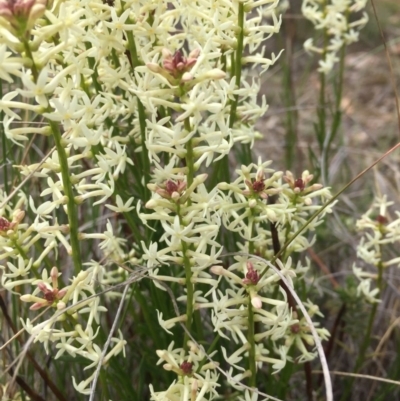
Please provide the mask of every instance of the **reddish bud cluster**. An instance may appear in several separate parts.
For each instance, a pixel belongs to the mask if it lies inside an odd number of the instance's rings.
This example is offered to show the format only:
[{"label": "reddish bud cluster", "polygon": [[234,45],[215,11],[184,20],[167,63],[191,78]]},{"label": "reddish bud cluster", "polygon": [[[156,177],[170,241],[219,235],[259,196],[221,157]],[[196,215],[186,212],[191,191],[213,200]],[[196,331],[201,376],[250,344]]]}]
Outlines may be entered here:
[{"label": "reddish bud cluster", "polygon": [[247,271],[245,279],[243,281],[244,284],[256,285],[259,281],[260,279],[259,274],[254,268],[252,263],[251,262],[247,262],[247,267],[248,271]]},{"label": "reddish bud cluster", "polygon": [[173,54],[164,50],[164,56],[163,65],[164,69],[168,71],[175,79],[181,76],[186,72],[190,70],[192,66],[196,63],[200,50],[196,49],[190,53],[188,58],[184,57],[182,51],[178,50]]},{"label": "reddish bud cluster", "polygon": [[174,192],[178,192],[178,185],[174,182],[170,180],[168,180],[165,185],[165,189],[171,197]]},{"label": "reddish bud cluster", "polygon": [[378,215],[376,219],[376,220],[378,223],[379,224],[383,225],[387,224],[388,221],[386,217],[381,215]]},{"label": "reddish bud cluster", "polygon": [[175,182],[171,180],[167,180],[164,184],[157,187],[155,191],[162,197],[168,199],[176,199],[180,197],[183,192],[186,188],[186,184],[187,185],[185,181],[179,180]]},{"label": "reddish bud cluster", "polygon": [[299,178],[294,181],[294,188],[297,188],[301,191],[300,192],[304,190],[305,188],[305,183],[302,178]]},{"label": "reddish bud cluster", "polygon": [[45,283],[41,282],[37,284],[37,285],[39,289],[43,294],[43,298],[45,302],[39,302],[32,305],[30,309],[35,310],[39,309],[43,307],[50,306],[56,301],[61,299],[65,294],[67,290],[65,289],[59,290],[57,284],[57,283],[53,278],[53,288],[51,289],[48,288]]},{"label": "reddish bud cluster", "polygon": [[252,188],[254,192],[258,193],[262,192],[265,188],[265,185],[263,181],[261,181],[257,180],[252,183]]},{"label": "reddish bud cluster", "polygon": [[185,375],[191,375],[192,373],[193,364],[189,362],[185,361],[181,363],[180,367]]},{"label": "reddish bud cluster", "polygon": [[10,228],[10,222],[6,219],[2,217],[0,217],[0,231],[4,231],[5,232],[9,230]]}]

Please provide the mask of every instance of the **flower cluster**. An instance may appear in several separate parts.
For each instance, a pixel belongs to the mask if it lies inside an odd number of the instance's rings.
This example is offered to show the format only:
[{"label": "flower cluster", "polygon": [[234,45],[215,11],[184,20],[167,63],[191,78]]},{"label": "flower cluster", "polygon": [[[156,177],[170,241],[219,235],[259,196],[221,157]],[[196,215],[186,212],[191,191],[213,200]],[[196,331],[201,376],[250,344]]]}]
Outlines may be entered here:
[{"label": "flower cluster", "polygon": [[[275,372],[280,371],[291,358],[287,355],[293,345],[301,352],[298,361],[302,362],[312,360],[316,355],[307,347],[315,345],[304,317],[299,317],[287,287],[283,286],[279,275],[259,258],[255,259],[247,256],[235,256],[236,262],[226,269],[221,266],[215,266],[210,270],[222,279],[212,290],[213,302],[213,325],[222,337],[231,338],[240,346],[230,354],[224,349],[224,357],[229,364],[240,372],[235,378],[242,381],[252,375],[251,369],[244,370],[241,365],[244,359],[252,355],[254,366],[261,368],[264,362],[271,364]],[[330,206],[306,226],[307,219],[325,202],[331,198],[330,191],[319,184],[310,184],[312,177],[307,170],[297,180],[289,170],[284,174],[269,168],[270,162],[257,162],[237,170],[238,178],[231,183],[219,183],[219,189],[227,192],[221,211],[223,223],[228,231],[239,234],[244,241],[241,248],[245,254],[256,254],[267,260],[272,260],[285,243],[289,243],[281,257],[285,264],[279,259],[275,260],[277,267],[293,288],[308,270],[308,264],[294,263],[290,254],[303,251],[312,245],[313,241],[306,233],[314,230],[323,220],[325,213],[331,212]],[[310,317],[318,313],[318,306],[308,303]],[[317,331],[322,339],[326,339],[329,334],[325,329],[318,327]],[[273,343],[273,350],[264,345],[267,338]],[[228,289],[223,291],[222,278],[228,282]],[[256,322],[258,327],[256,333],[253,326]],[[304,231],[300,235],[298,231],[303,227]]]},{"label": "flower cluster", "polygon": [[172,342],[167,350],[158,350],[157,354],[160,358],[158,363],[164,363],[163,369],[174,372],[177,376],[178,380],[173,382],[166,391],[155,392],[153,386],[150,386],[151,396],[151,400],[156,401],[161,401],[170,399],[211,400],[215,399],[218,395],[218,374],[216,370],[216,365],[212,362],[204,363],[206,356],[205,352],[195,344],[189,341],[189,348],[186,352],[183,348],[174,348],[174,343]]},{"label": "flower cluster", "polygon": [[[91,262],[86,270],[82,270],[75,276],[71,277],[69,285],[59,288],[59,278],[61,274],[56,267],[49,269],[41,266],[48,260],[49,256],[57,252],[58,244],[65,244],[66,248],[70,249],[67,238],[68,228],[57,224],[50,226],[48,220],[41,220],[39,216],[31,225],[24,222],[25,213],[21,210],[27,207],[27,199],[21,191],[18,201],[12,208],[8,203],[2,210],[3,215],[0,219],[0,246],[1,252],[0,259],[8,259],[7,263],[0,267],[3,271],[1,279],[2,287],[11,292],[18,294],[24,287],[26,292],[20,296],[20,300],[32,304],[30,309],[34,311],[43,308],[53,308],[52,315],[47,319],[36,324],[28,318],[22,321],[25,330],[44,346],[48,353],[50,343],[55,343],[58,350],[56,357],[60,356],[65,352],[73,356],[79,355],[91,362],[90,367],[96,366],[101,354],[101,349],[96,343],[100,313],[105,312],[106,308],[100,305],[99,298],[93,297],[96,293],[95,288],[97,279],[107,275],[104,266]],[[106,357],[107,360],[113,355],[123,351],[126,341],[121,337],[112,339],[114,346]],[[91,390],[87,388],[89,382],[84,381],[78,384],[74,383],[78,390],[87,393]],[[41,252],[30,258],[34,244]],[[0,203],[6,198],[6,193],[0,192]],[[27,292],[29,287],[33,287],[32,293]]]},{"label": "flower cluster", "polygon": [[[137,298],[173,288],[177,301],[174,315],[167,310],[158,310],[158,324],[171,335],[178,323],[185,326],[184,340],[177,349],[171,340],[168,350],[157,352],[166,370],[173,371],[178,378],[165,390],[150,388],[152,400],[187,399],[200,401],[217,397],[220,383],[215,364],[190,335],[207,328],[233,340],[238,349],[222,350],[229,366],[242,372],[229,382],[246,400],[257,396],[239,386],[238,380],[255,381],[257,368],[268,362],[276,372],[286,364],[288,351],[294,343],[306,361],[313,356],[303,344],[313,345],[306,324],[293,308],[277,274],[254,258],[238,256],[230,267],[222,267],[222,230],[232,235],[240,250],[271,260],[277,253],[277,245],[289,244],[276,264],[292,285],[308,268],[291,260],[290,254],[309,248],[313,240],[305,233],[314,231],[330,208],[325,209],[300,233],[310,215],[331,197],[328,189],[311,183],[312,177],[307,171],[299,178],[269,169],[269,162],[248,163],[237,170],[238,177],[231,183],[229,171],[222,171],[232,146],[249,147],[259,135],[253,124],[268,109],[265,100],[257,101],[260,86],[259,73],[267,70],[279,57],[265,58],[263,41],[280,30],[281,19],[274,14],[279,0],[238,1],[210,0],[177,1],[117,0],[113,2],[74,0],[57,2],[0,0],[0,78],[8,83],[8,92],[0,101],[0,110],[4,115],[4,134],[12,146],[24,147],[28,142],[44,144],[49,154],[40,154],[42,147],[37,146],[39,156],[15,166],[16,171],[39,184],[28,195],[20,191],[8,199],[9,181],[0,195],[0,260],[6,260],[2,268],[2,286],[11,293],[18,294],[21,302],[31,304],[29,313],[46,312],[45,320],[37,321],[24,314],[21,320],[26,331],[43,344],[47,353],[54,345],[57,358],[65,354],[86,359],[89,369],[108,362],[111,357],[126,350],[123,335],[111,338],[111,349],[103,358],[99,340],[100,316],[108,312],[97,290],[125,280],[127,267],[143,262],[155,286],[136,293]],[[74,388],[85,395],[95,391],[90,387],[96,372],[79,382],[73,377]],[[217,165],[211,178],[204,172]],[[117,292],[109,292],[105,298],[111,301]],[[25,124],[25,119],[41,124]],[[255,322],[260,330],[253,332]]]},{"label": "flower cluster", "polygon": [[[371,207],[356,223],[357,229],[363,233],[357,248],[357,257],[366,264],[374,266],[374,272],[369,272],[355,264],[353,266],[353,272],[360,282],[357,290],[358,294],[366,298],[366,300],[372,303],[380,301],[379,297],[383,289],[382,275],[384,270],[391,266],[400,266],[400,258],[394,254],[390,257],[390,245],[397,243],[400,239],[400,212],[396,211],[396,218],[392,220],[387,209],[395,203],[388,200],[385,196],[376,198]],[[376,281],[376,286],[372,284]]]},{"label": "flower cluster", "polygon": [[337,54],[344,46],[358,41],[359,35],[359,31],[365,26],[368,21],[368,15],[363,11],[361,16],[352,19],[353,14],[359,15],[366,5],[368,0],[331,0],[323,2],[316,0],[303,0],[302,5],[302,12],[306,19],[310,20],[313,24],[316,30],[322,30],[324,34],[324,43],[320,46],[316,46],[312,38],[308,39],[304,44],[305,51],[321,54],[322,58],[319,62],[319,71],[325,74],[329,73],[332,69],[335,63],[339,61]]},{"label": "flower cluster", "polygon": [[[257,164],[252,164],[248,166],[243,166],[237,170],[238,177],[233,183],[220,183],[219,188],[224,191],[228,191],[222,211],[222,218],[225,225],[228,230],[239,233],[252,247],[245,251],[255,252],[266,259],[271,259],[274,255],[271,231],[266,222],[274,223],[278,229],[279,243],[284,244],[290,240],[306,223],[311,214],[319,209],[321,205],[330,199],[331,195],[328,188],[324,188],[319,184],[308,185],[313,177],[308,171],[303,172],[300,178],[294,179],[293,174],[288,171],[284,174],[267,167],[271,162],[263,162],[259,159]],[[290,244],[287,250],[289,255],[292,251],[300,252],[311,246],[314,240],[305,234],[309,231],[313,231],[323,220],[324,216],[333,209],[331,205],[309,223],[305,229]],[[286,183],[282,183],[282,178]]]}]

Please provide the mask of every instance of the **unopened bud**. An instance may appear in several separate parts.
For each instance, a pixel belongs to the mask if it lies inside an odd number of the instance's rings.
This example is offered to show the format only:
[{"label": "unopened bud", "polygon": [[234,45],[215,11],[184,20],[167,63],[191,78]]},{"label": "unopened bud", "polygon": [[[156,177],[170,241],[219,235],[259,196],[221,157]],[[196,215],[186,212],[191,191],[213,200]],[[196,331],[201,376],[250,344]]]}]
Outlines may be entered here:
[{"label": "unopened bud", "polygon": [[192,50],[189,54],[189,58],[192,58],[197,59],[201,51],[200,48],[199,48]]},{"label": "unopened bud", "polygon": [[173,366],[170,364],[165,364],[164,363],[163,368],[168,371],[172,371],[173,370]]},{"label": "unopened bud", "polygon": [[150,209],[154,209],[157,205],[156,201],[152,199],[148,201],[145,205],[146,208]]},{"label": "unopened bud", "polygon": [[210,79],[217,80],[222,79],[226,77],[226,73],[223,70],[215,68],[213,69],[212,69],[205,74],[206,77]]},{"label": "unopened bud", "polygon": [[61,301],[57,303],[57,308],[58,310],[62,310],[66,308],[66,304],[63,302]]},{"label": "unopened bud", "polygon": [[210,270],[211,272],[217,275],[223,275],[225,270],[222,266],[215,265],[210,268]]},{"label": "unopened bud", "polygon": [[248,204],[250,208],[253,208],[257,206],[257,201],[255,199],[251,199],[249,202],[249,204]]},{"label": "unopened bud", "polygon": [[0,0],[0,17],[3,17],[9,24],[10,29],[13,34],[18,37],[24,36],[34,25],[36,20],[44,14],[48,1],[46,0]]},{"label": "unopened bud", "polygon": [[258,295],[256,296],[255,296],[251,298],[251,302],[252,306],[256,309],[261,309],[262,307],[262,303],[261,299]]},{"label": "unopened bud", "polygon": [[184,82],[188,82],[192,80],[194,79],[192,78],[194,78],[192,74],[188,72],[185,72],[182,76],[181,81]]},{"label": "unopened bud", "polygon": [[222,182],[217,185],[218,189],[223,190],[229,190],[229,184],[225,182]]},{"label": "unopened bud", "polygon": [[163,72],[163,70],[158,64],[154,63],[146,63],[147,68],[151,71],[155,73],[159,73]]}]

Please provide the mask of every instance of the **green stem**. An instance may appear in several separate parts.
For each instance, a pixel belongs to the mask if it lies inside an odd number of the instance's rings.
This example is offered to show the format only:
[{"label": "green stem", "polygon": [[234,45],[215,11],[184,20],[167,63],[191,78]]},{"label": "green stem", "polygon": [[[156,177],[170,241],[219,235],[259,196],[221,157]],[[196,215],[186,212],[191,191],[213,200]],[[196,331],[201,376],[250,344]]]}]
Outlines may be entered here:
[{"label": "green stem", "polygon": [[[187,142],[186,147],[186,155],[185,159],[186,163],[186,166],[188,170],[187,175],[187,187],[191,187],[189,186],[193,183],[194,175],[194,161],[195,163],[194,156],[192,139],[191,139]],[[189,118],[186,118],[184,124],[186,130],[189,136],[191,129]],[[189,204],[190,203],[190,199],[188,199]]]},{"label": "green stem", "polygon": [[340,108],[342,98],[343,88],[343,83],[345,67],[345,65],[346,45],[344,44],[341,49],[340,54],[339,70],[338,79],[335,86],[336,92],[335,106],[335,110],[339,110]]},{"label": "green stem", "polygon": [[[181,241],[182,252],[185,272],[186,282],[187,297],[186,306],[186,314],[187,318],[186,323],[186,328],[189,333],[191,330],[193,312],[194,290],[194,286],[191,280],[192,278],[192,272],[190,260],[188,256],[188,251],[189,249],[188,245],[185,241]],[[187,351],[187,344],[190,338],[187,332],[185,331],[183,348]],[[179,217],[180,224],[183,225],[183,219],[181,215],[180,205],[178,203],[177,213]]]},{"label": "green stem", "polygon": [[335,93],[335,109],[333,115],[333,119],[330,130],[327,136],[324,140],[322,155],[323,176],[326,183],[327,177],[327,168],[329,160],[329,156],[331,145],[336,136],[340,126],[341,122],[342,113],[341,112],[341,102],[343,90],[343,82],[345,66],[344,64],[346,51],[346,47],[347,46],[343,45],[340,54],[340,58],[338,78],[334,85]]},{"label": "green stem", "polygon": [[[239,29],[237,37],[237,45],[235,57],[235,88],[239,89],[241,85],[242,59],[244,48],[244,33],[245,11],[245,7],[244,2],[239,2],[238,9],[238,27]],[[237,109],[239,101],[239,96],[238,94],[234,96],[234,99],[231,105],[229,127],[233,128],[237,118]],[[243,164],[247,164],[251,163],[251,151],[250,144],[242,144],[241,149],[243,161],[242,162]],[[229,170],[229,164],[228,166],[228,172]]]},{"label": "green stem", "polygon": [[[70,234],[70,240],[72,252],[72,256],[75,272],[78,273],[82,270],[82,265],[78,235],[79,228],[78,217],[75,202],[73,188],[70,178],[69,166],[68,165],[68,160],[65,149],[62,143],[62,136],[58,124],[48,119],[47,120],[52,130],[52,133],[55,143],[60,165],[62,180],[64,192],[67,197],[67,211]],[[23,42],[25,51],[32,63],[31,69],[35,82],[37,81],[39,73],[32,54],[28,41],[24,38]],[[50,109],[46,111],[52,111]]]},{"label": "green stem", "polygon": [[[186,281],[187,298],[186,307],[186,314],[187,318],[186,323],[186,328],[189,333],[191,330],[193,314],[194,290],[194,286],[191,280],[192,278],[192,272],[190,260],[188,256],[189,246],[185,241],[181,241]],[[193,183],[194,175],[194,157],[192,139],[190,139],[186,144],[186,155],[185,159],[187,171],[187,184],[188,188]],[[189,135],[191,131],[190,121],[188,117],[184,122],[185,129]],[[187,344],[189,340],[189,335],[185,330],[184,338],[184,342],[183,346],[186,351],[188,347]],[[178,203],[177,208],[177,213],[179,217],[180,224],[184,226],[183,217],[181,214],[180,206]],[[191,202],[190,197],[187,202],[190,207]]]},{"label": "green stem", "polygon": [[[254,216],[254,212],[251,208],[251,216],[249,217],[249,221],[248,226],[249,224],[250,237],[252,238],[255,233]],[[254,241],[249,241],[248,243],[249,253],[250,255],[255,253],[255,246]]]},{"label": "green stem", "polygon": [[[150,180],[150,163],[149,158],[148,151],[146,147],[146,115],[144,107],[139,98],[137,96],[137,105],[139,121],[141,140],[142,150],[141,154],[142,158],[142,170],[144,179],[145,187],[145,202],[150,198],[150,192],[147,187]],[[132,32],[126,32],[127,37],[128,41],[128,47],[130,58],[132,70],[134,71],[136,67],[140,65],[135,42]],[[128,23],[133,23],[133,22],[128,19]]]},{"label": "green stem", "polygon": [[[3,176],[4,188],[6,192],[7,196],[9,193],[8,170],[7,155],[7,143],[5,134],[4,129],[2,124],[0,124],[0,129],[2,141],[2,154],[3,172]],[[0,78],[0,98],[2,98],[3,92],[2,80]],[[0,112],[0,121],[4,121],[4,112],[2,109]]]},{"label": "green stem", "polygon": [[[236,52],[234,69],[235,75],[235,85],[236,89],[240,88],[242,67],[242,57],[244,45],[244,3],[239,1],[238,12],[238,24],[239,30],[237,38],[237,45]],[[236,117],[236,112],[238,104],[239,95],[235,95],[234,100],[231,105],[229,127],[232,128],[234,124]]]},{"label": "green stem", "polygon": [[247,338],[249,346],[250,346],[249,351],[249,359],[248,357],[249,368],[251,375],[249,378],[249,387],[256,387],[256,366],[255,347],[255,343],[254,338],[255,334],[254,313],[250,298],[249,296],[248,303],[248,329]]},{"label": "green stem", "polygon": [[27,57],[32,61],[32,65],[30,66],[35,82],[37,82],[38,75],[39,75],[37,67],[34,60],[33,55],[30,48],[29,43],[27,39],[22,39],[23,44],[26,54]]},{"label": "green stem", "polygon": [[[318,119],[317,138],[321,154],[319,170],[324,182],[328,181],[327,180],[327,156],[324,151],[324,146],[326,135],[326,76],[324,72],[320,72],[320,88],[318,109],[317,111]],[[329,37],[327,29],[323,29],[323,42],[322,61],[325,62],[327,55],[327,49],[329,41]],[[323,6],[325,15],[327,5],[325,0]]]},{"label": "green stem", "polygon": [[70,233],[70,240],[72,252],[72,257],[74,264],[75,272],[78,273],[82,270],[82,265],[78,235],[79,229],[78,216],[74,196],[73,187],[71,182],[67,156],[62,141],[61,133],[59,127],[55,122],[48,120],[50,126],[52,130],[53,138],[54,138],[59,160],[64,191],[67,197],[67,209]]},{"label": "green stem", "polygon": [[[236,52],[231,54],[231,77],[235,76],[235,85],[236,89],[240,88],[242,67],[242,57],[244,45],[244,24],[245,18],[244,7],[244,3],[239,2],[238,9],[238,26],[239,30],[237,36],[237,43]],[[210,181],[210,188],[214,188],[218,183],[223,181],[228,182],[230,181],[230,172],[228,155],[224,157],[215,163],[214,174]],[[239,95],[235,95],[230,107],[230,113],[229,128],[233,128],[236,118],[236,113],[239,100]],[[243,145],[243,152],[247,158],[249,153],[251,154],[249,145]]]},{"label": "green stem", "polygon": [[[326,79],[325,75],[322,71],[320,74],[320,91],[319,95],[318,116],[318,130],[317,137],[320,148],[322,151],[326,130],[326,120],[325,101],[325,97]],[[325,58],[325,50],[324,52],[324,60]]]},{"label": "green stem", "polygon": [[[293,161],[299,161],[295,154],[297,143],[297,124],[298,116],[296,108],[296,95],[293,80],[293,73],[292,69],[293,61],[293,46],[294,36],[293,32],[295,29],[293,26],[294,22],[289,20],[284,19],[282,22],[282,31],[283,35],[279,35],[278,38],[280,48],[285,48],[285,53],[284,57],[280,57],[283,75],[282,73],[283,96],[286,108],[286,119],[285,123],[286,127],[286,155],[285,159],[286,168],[290,170],[295,162]],[[298,164],[296,167],[299,168]]]}]

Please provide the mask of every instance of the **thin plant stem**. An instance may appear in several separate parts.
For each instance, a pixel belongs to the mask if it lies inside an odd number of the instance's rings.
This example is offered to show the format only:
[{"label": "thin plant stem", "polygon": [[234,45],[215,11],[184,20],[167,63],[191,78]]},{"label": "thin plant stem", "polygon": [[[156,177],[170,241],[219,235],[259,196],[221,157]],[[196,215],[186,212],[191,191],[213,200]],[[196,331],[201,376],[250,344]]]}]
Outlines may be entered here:
[{"label": "thin plant stem", "polygon": [[[297,144],[297,129],[298,113],[296,107],[296,94],[295,87],[293,83],[293,72],[292,68],[293,60],[293,47],[294,33],[296,29],[295,22],[291,20],[284,19],[282,23],[282,34],[278,36],[279,44],[279,48],[285,48],[285,55],[281,59],[283,94],[286,110],[285,114],[286,116],[286,141],[285,145],[286,149],[285,156],[285,164],[287,169],[291,169],[294,161],[297,159],[295,155]],[[284,44],[283,38],[285,38],[285,42]]]},{"label": "thin plant stem", "polygon": [[69,230],[72,253],[72,260],[73,258],[75,272],[78,273],[82,270],[82,265],[79,240],[78,237],[79,230],[78,215],[74,198],[73,187],[71,182],[67,156],[62,142],[61,133],[58,125],[54,122],[49,120],[49,124],[51,128],[59,159],[60,166],[63,183],[64,191],[67,197],[67,206],[69,225]]},{"label": "thin plant stem", "polygon": [[[190,260],[188,256],[188,252],[189,248],[187,243],[185,241],[181,241],[182,252],[183,256],[183,262],[185,271],[186,283],[187,298],[186,303],[186,314],[187,318],[186,323],[186,329],[184,337],[184,342],[183,346],[185,350],[187,350],[189,337],[187,333],[192,331],[191,330],[193,311],[194,290],[194,286],[191,280],[192,278],[192,272]],[[178,214],[180,219],[180,223],[182,224],[179,207],[178,205]]]},{"label": "thin plant stem", "polygon": [[[255,327],[253,305],[252,307],[250,295],[248,301],[248,325],[247,340],[249,345],[248,360],[249,369],[251,373],[249,380],[249,387],[256,387],[256,375],[257,371],[256,368],[255,347],[255,343],[254,339],[255,333]],[[249,218],[250,237],[251,235],[251,239],[255,233],[255,229],[253,211],[251,211],[251,215]],[[255,247],[254,241],[249,241],[248,244],[249,250],[249,254],[253,254]]]},{"label": "thin plant stem", "polygon": [[332,143],[336,136],[338,131],[341,124],[342,113],[341,110],[341,104],[343,89],[343,82],[345,67],[346,45],[343,45],[340,52],[340,57],[338,77],[336,81],[334,87],[335,91],[335,107],[333,115],[333,119],[330,130],[325,137],[322,151],[321,162],[322,177],[323,177],[325,184],[327,181],[327,168],[329,160],[329,156],[330,150]]},{"label": "thin plant stem", "polygon": [[[3,173],[3,177],[4,187],[7,194],[9,193],[8,171],[7,160],[7,143],[3,125],[1,123],[0,125],[0,129],[2,141],[2,153]],[[4,97],[3,96],[3,82],[0,78],[0,98]],[[0,112],[0,121],[4,121],[4,112],[2,109]]]},{"label": "thin plant stem", "polygon": [[[58,124],[51,120],[47,119],[52,132],[59,160],[63,186],[64,192],[67,198],[67,213],[69,225],[69,230],[72,253],[72,258],[74,266],[74,272],[79,273],[82,269],[82,264],[78,234],[79,234],[79,227],[78,216],[72,182],[71,183],[67,156]],[[38,76],[39,73],[32,54],[29,43],[26,39],[23,39],[24,48],[32,63],[31,69],[35,82],[37,82]]]},{"label": "thin plant stem", "polygon": [[[326,76],[324,72],[320,72],[319,76],[320,80],[319,100],[317,113],[318,119],[318,123],[316,127],[316,133],[317,139],[321,154],[321,159],[319,169],[321,175],[322,175],[324,182],[326,182],[326,169],[324,163],[323,155],[322,155],[326,134]],[[329,38],[328,33],[326,27],[323,31],[323,40],[322,57],[322,61],[325,62],[327,55],[327,49]],[[323,4],[324,14],[327,6],[326,0],[324,0]]]},{"label": "thin plant stem", "polygon": [[[235,64],[231,67],[235,67],[233,71],[235,75],[235,87],[238,88],[240,87],[242,67],[242,59],[244,40],[244,3],[239,1],[238,8],[238,24],[239,30],[237,38],[237,45],[235,59]],[[237,106],[238,106],[239,96],[240,95],[236,94],[233,101],[231,105],[230,114],[229,127],[232,128],[235,122]]]},{"label": "thin plant stem", "polygon": [[[141,153],[142,159],[142,164],[141,169],[143,173],[145,190],[145,200],[148,200],[150,197],[150,192],[147,187],[150,180],[150,162],[147,148],[146,147],[146,118],[144,106],[141,102],[137,96],[137,108],[138,114],[142,149]],[[132,32],[126,32],[128,43],[128,47],[130,58],[132,70],[134,71],[136,67],[140,65],[135,42]],[[133,22],[128,19],[129,24]]]},{"label": "thin plant stem", "polygon": [[[190,187],[190,186],[193,182],[194,176],[194,159],[193,146],[192,139],[188,139],[190,140],[186,143],[186,157],[185,157],[187,172],[187,186]],[[189,136],[191,129],[189,118],[186,118],[184,124],[185,128]],[[188,202],[190,202],[190,198],[189,197]]]},{"label": "thin plant stem", "polygon": [[[186,329],[190,332],[192,323],[193,311],[194,290],[194,286],[191,280],[192,276],[192,270],[190,261],[188,254],[190,247],[185,241],[181,241],[182,251],[185,271],[187,296],[186,309],[187,320],[186,321]],[[186,159],[185,157],[187,172],[187,184],[188,188],[193,183],[194,175],[194,159],[192,138],[186,144]],[[184,123],[184,125],[188,135],[189,135],[191,131],[190,121],[188,117]],[[186,351],[187,345],[189,338],[185,330],[184,342],[183,346]],[[180,206],[178,203],[178,212],[180,224],[183,224],[183,219],[180,213]],[[191,203],[190,196],[187,201],[189,206]]]},{"label": "thin plant stem", "polygon": [[[236,89],[240,88],[242,67],[242,57],[244,46],[244,22],[245,20],[244,3],[239,1],[238,6],[238,28],[236,53],[231,52],[231,77],[235,76],[235,85]],[[230,180],[230,176],[229,159],[227,155],[222,158],[222,159],[215,163],[215,172],[210,183],[211,187],[215,187],[217,183],[222,181],[229,182]],[[229,128],[233,128],[236,118],[236,114],[240,95],[236,94],[233,101],[231,103],[230,107]],[[249,145],[243,145],[243,150],[246,154],[248,159],[249,149]]]},{"label": "thin plant stem", "polygon": [[254,314],[253,307],[249,296],[248,303],[248,324],[247,339],[249,346],[248,359],[249,369],[251,374],[249,378],[249,387],[256,387],[256,373],[257,375],[256,364],[255,341],[254,342],[255,330]]}]

